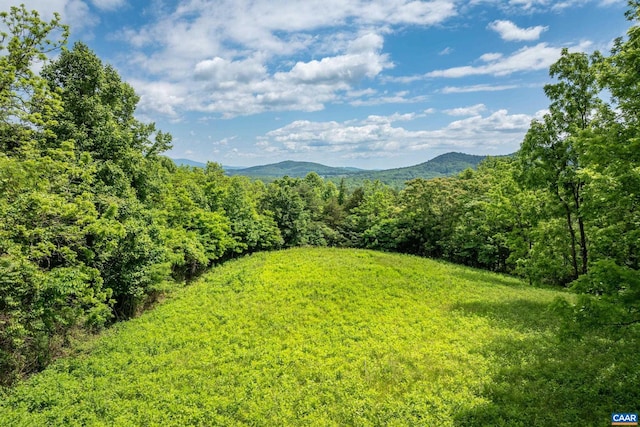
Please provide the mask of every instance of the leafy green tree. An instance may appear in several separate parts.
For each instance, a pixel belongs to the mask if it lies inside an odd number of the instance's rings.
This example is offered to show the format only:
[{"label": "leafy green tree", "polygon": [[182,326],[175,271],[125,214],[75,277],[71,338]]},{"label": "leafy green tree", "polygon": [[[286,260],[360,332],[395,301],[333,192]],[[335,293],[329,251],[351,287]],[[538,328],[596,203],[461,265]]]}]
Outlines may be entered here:
[{"label": "leafy green tree", "polygon": [[100,272],[90,264],[99,256],[92,243],[101,224],[89,190],[92,178],[92,167],[83,160],[76,157],[72,144],[65,144],[60,149],[49,150],[45,156],[31,153],[27,159],[12,158],[0,153],[0,260],[0,365],[1,371],[0,382],[8,382],[45,366],[76,327],[101,328],[111,317],[111,291],[104,288]]},{"label": "leafy green tree", "polygon": [[496,215],[498,211],[497,206],[498,202],[493,193],[497,184],[493,180],[498,170],[498,163],[494,162],[490,167],[486,164],[477,172],[470,170],[463,172],[458,178],[465,189],[463,197],[460,201],[462,206],[461,212],[449,238],[443,241],[445,257],[459,263],[499,271],[505,271],[507,259],[509,255],[504,228],[509,227]]},{"label": "leafy green tree", "polygon": [[278,248],[284,243],[276,223],[272,217],[258,213],[258,201],[252,184],[248,178],[235,176],[229,179],[228,187],[223,199],[222,204],[225,213],[230,220],[230,233],[234,240],[233,253],[243,253]]},{"label": "leafy green tree", "polygon": [[268,185],[265,193],[262,197],[260,202],[262,211],[271,212],[283,239],[285,247],[288,247],[307,244],[309,242],[308,227],[310,219],[309,213],[306,209],[305,203],[297,188],[300,180],[296,178],[284,177]]},{"label": "leafy green tree", "polygon": [[634,24],[627,32],[627,37],[616,39],[610,56],[601,60],[597,69],[597,75],[602,85],[611,95],[612,108],[601,113],[602,126],[587,139],[583,141],[582,147],[587,163],[582,174],[588,182],[586,205],[592,227],[590,232],[591,254],[589,273],[574,283],[574,290],[592,295],[582,297],[573,310],[573,315],[585,324],[622,326],[640,323],[640,167],[640,78],[638,71],[640,64],[640,1],[632,0],[626,17]]},{"label": "leafy green tree", "polygon": [[311,217],[315,220],[320,219],[322,203],[324,201],[325,191],[325,184],[322,178],[316,172],[311,172],[305,176],[298,186],[301,196],[305,201],[307,209],[310,213]]},{"label": "leafy green tree", "polygon": [[570,53],[564,48],[561,58],[550,69],[550,75],[557,78],[559,83],[545,85],[545,92],[551,101],[549,113],[545,115],[542,121],[534,121],[523,142],[519,154],[522,165],[524,182],[531,188],[545,188],[555,196],[556,204],[549,207],[548,214],[554,217],[563,216],[567,230],[571,263],[571,271],[563,281],[570,281],[587,272],[589,263],[588,254],[588,246],[583,205],[585,181],[580,170],[585,164],[579,141],[591,134],[598,111],[604,107],[598,95],[600,88],[596,78],[595,67],[602,57],[597,53],[589,57],[583,53]]},{"label": "leafy green tree", "polygon": [[[344,227],[344,222],[346,218],[346,213],[343,205],[345,194],[340,191],[333,182],[327,181],[322,197],[323,203],[319,222],[323,224],[326,243],[331,246],[345,246],[346,240],[342,232]],[[341,195],[343,199],[342,204],[340,201]],[[346,189],[341,190],[346,192]]]},{"label": "leafy green tree", "polygon": [[68,34],[68,28],[60,23],[60,17],[56,14],[50,22],[43,22],[36,11],[28,12],[24,5],[18,7],[11,7],[10,11],[0,13],[0,27],[4,29],[0,34],[0,151],[15,156],[24,145],[37,146],[43,139],[46,134],[45,129],[52,122],[53,116],[62,109],[56,91],[51,91],[44,80],[33,71],[34,65],[46,63],[48,59],[47,55],[59,49],[65,45]]},{"label": "leafy green tree", "polygon": [[[96,230],[96,236],[107,236],[110,250],[90,261],[89,265],[98,269],[103,277],[105,287],[113,291],[114,309],[119,318],[134,315],[148,296],[154,294],[157,284],[163,282],[170,274],[162,226],[154,217],[154,212],[146,208],[166,189],[168,175],[158,154],[170,147],[171,137],[161,132],[156,132],[154,125],[141,123],[134,116],[138,98],[132,87],[123,81],[113,67],[106,65],[83,43],[76,43],[71,50],[66,50],[54,61],[43,68],[42,75],[48,83],[50,90],[59,94],[63,108],[56,113],[55,120],[48,127],[51,133],[48,142],[48,147],[55,147],[66,141],[74,141],[77,152],[92,159],[95,170],[91,191],[98,214],[120,225],[118,234]],[[98,248],[106,246],[98,237],[90,242]]]},{"label": "leafy green tree", "polygon": [[[60,91],[64,104],[64,109],[58,118],[58,124],[54,129],[57,139],[72,139],[76,141],[78,150],[89,152],[96,161],[119,161],[123,167],[131,156],[131,151],[147,156],[161,153],[170,147],[171,137],[161,132],[157,133],[154,124],[144,124],[135,119],[134,114],[139,98],[130,85],[122,81],[116,70],[111,65],[105,65],[84,43],[76,42],[71,50],[65,50],[56,61],[44,68],[42,74],[53,90]],[[149,138],[155,133],[155,139]]]},{"label": "leafy green tree", "polygon": [[434,257],[443,257],[447,251],[445,248],[454,231],[462,210],[462,202],[467,193],[457,178],[439,178],[428,180],[418,178],[407,182],[406,187],[399,193],[399,210],[397,223],[397,246],[400,251],[420,255]]},{"label": "leafy green tree", "polygon": [[610,92],[614,108],[607,118],[607,127],[592,138],[585,150],[591,164],[585,173],[591,181],[592,193],[591,201],[594,211],[604,213],[598,220],[598,232],[595,241],[599,257],[614,259],[617,264],[636,270],[640,270],[640,171],[637,167],[640,163],[640,77],[637,71],[640,66],[640,27],[638,23],[640,19],[640,1],[632,0],[626,17],[635,24],[628,30],[626,38],[618,38],[615,42],[610,56],[602,61],[599,76],[602,83]]},{"label": "leafy green tree", "polygon": [[56,16],[49,23],[41,21],[37,12],[28,12],[22,5],[0,15],[3,31],[0,40],[0,123],[0,383],[6,383],[45,366],[75,327],[100,328],[110,317],[111,292],[104,288],[100,272],[89,264],[98,256],[91,244],[100,221],[91,190],[95,171],[90,156],[78,153],[73,140],[61,140],[57,145],[49,145],[48,141],[55,138],[52,128],[63,107],[59,93],[49,87],[44,79],[33,71],[34,65],[46,63],[48,54],[64,46],[68,32]]},{"label": "leafy green tree", "polygon": [[344,205],[345,202],[347,198],[347,192],[348,194],[346,183],[344,178],[343,177],[340,181],[338,188],[338,192],[337,201],[340,206]]},{"label": "leafy green tree", "polygon": [[334,194],[335,185],[330,182],[326,183],[317,173],[313,172],[306,175],[304,179],[298,182],[297,189],[304,203],[307,212],[309,216],[309,220],[307,228],[307,243],[315,246],[337,245],[342,240],[337,230],[332,227],[324,220],[326,211],[325,207],[330,201]]},{"label": "leafy green tree", "polygon": [[[357,206],[349,207],[349,213],[344,222],[344,232],[351,245],[358,247],[391,250],[395,248],[395,207],[396,196],[393,190],[379,181],[365,181],[361,195],[359,191],[355,191],[349,202],[353,204],[357,203]],[[361,200],[355,200],[356,197],[361,197]]]}]

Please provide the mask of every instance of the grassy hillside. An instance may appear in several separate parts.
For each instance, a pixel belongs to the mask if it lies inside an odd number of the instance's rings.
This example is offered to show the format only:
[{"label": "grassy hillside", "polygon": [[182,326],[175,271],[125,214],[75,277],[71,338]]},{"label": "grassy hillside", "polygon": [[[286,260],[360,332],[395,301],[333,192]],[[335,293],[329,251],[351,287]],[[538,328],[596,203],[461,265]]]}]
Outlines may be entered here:
[{"label": "grassy hillside", "polygon": [[130,322],[117,325],[78,354],[60,361],[0,398],[0,419],[3,425],[115,425],[119,426],[172,425],[340,426],[409,425],[446,426],[475,425],[609,425],[611,411],[635,411],[640,400],[638,343],[635,337],[614,343],[599,335],[573,341],[558,334],[559,319],[547,307],[561,292],[528,287],[515,279],[415,257],[354,250],[302,249],[257,254],[224,264],[159,307]]}]

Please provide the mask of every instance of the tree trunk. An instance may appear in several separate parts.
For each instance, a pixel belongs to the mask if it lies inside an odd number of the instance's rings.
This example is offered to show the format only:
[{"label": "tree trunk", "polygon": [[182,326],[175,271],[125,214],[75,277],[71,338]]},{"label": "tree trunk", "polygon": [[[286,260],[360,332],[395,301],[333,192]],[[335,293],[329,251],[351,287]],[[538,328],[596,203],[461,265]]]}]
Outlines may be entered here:
[{"label": "tree trunk", "polygon": [[565,204],[567,223],[571,239],[571,252],[572,266],[574,271],[573,275],[573,279],[577,279],[579,275],[577,256],[576,245],[576,234],[572,222],[571,210],[570,210],[568,205]]},{"label": "tree trunk", "polygon": [[588,252],[584,222],[582,218],[579,215],[578,220],[581,243],[582,267],[582,274],[586,274],[588,269]]},{"label": "tree trunk", "polygon": [[567,224],[569,232],[571,239],[571,243],[570,247],[571,251],[571,258],[573,270],[572,278],[575,280],[579,277],[579,272],[577,256],[576,243],[576,234],[573,225],[573,221],[571,211],[571,207],[569,203],[563,198],[557,185],[554,189],[557,196],[565,210],[566,214]]},{"label": "tree trunk", "polygon": [[588,269],[588,254],[587,241],[584,222],[580,211],[581,205],[582,200],[580,194],[582,188],[584,184],[583,182],[578,182],[574,189],[573,194],[580,235],[580,243],[581,249],[582,265],[581,274],[586,274]]}]

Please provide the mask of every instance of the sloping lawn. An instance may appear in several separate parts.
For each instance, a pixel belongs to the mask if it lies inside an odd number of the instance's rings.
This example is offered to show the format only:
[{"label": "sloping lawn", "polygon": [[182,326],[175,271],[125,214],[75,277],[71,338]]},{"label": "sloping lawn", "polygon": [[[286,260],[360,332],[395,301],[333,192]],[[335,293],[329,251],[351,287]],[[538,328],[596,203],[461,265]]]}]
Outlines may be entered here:
[{"label": "sloping lawn", "polygon": [[532,288],[515,279],[416,257],[357,250],[303,248],[249,256],[217,267],[195,284],[178,292],[163,304],[135,320],[117,325],[92,343],[79,355],[59,360],[47,370],[3,394],[0,406],[0,426],[60,426],[110,425],[117,426],[279,426],[292,425],[309,426],[610,425],[610,413],[640,411],[640,358],[637,334],[615,342],[599,335],[572,341],[559,333],[559,318],[547,308],[556,297],[570,297],[560,291]]}]

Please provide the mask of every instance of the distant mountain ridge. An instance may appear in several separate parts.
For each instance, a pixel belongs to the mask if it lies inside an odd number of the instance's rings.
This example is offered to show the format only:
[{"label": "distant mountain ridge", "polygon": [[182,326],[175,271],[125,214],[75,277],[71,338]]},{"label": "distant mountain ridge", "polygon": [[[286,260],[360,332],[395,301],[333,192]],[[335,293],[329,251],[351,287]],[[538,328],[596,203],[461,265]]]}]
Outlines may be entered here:
[{"label": "distant mountain ridge", "polygon": [[[378,180],[388,185],[399,187],[406,181],[416,178],[423,178],[428,179],[455,175],[468,168],[475,169],[488,156],[467,154],[458,152],[450,152],[438,156],[425,162],[413,166],[381,170],[366,170],[349,167],[333,167],[313,162],[287,161],[271,164],[242,168],[223,166],[223,168],[228,175],[240,175],[262,180],[269,181],[286,176],[297,178],[302,178],[313,171],[325,179],[336,180],[344,179],[349,185],[358,185],[366,180]],[[175,164],[197,167],[205,167],[207,164],[186,159],[174,159]]]},{"label": "distant mountain ridge", "polygon": [[173,159],[172,157],[173,162],[178,166],[184,166],[199,167],[203,168],[206,167],[206,163],[204,163],[188,159],[179,158],[177,159]]},{"label": "distant mountain ridge", "polygon": [[[206,166],[206,161],[205,163],[183,158],[174,159],[170,159],[178,166],[185,166],[205,168]],[[223,164],[222,168],[226,171],[236,170],[240,169],[244,169],[247,167],[239,166],[224,166]]]},{"label": "distant mountain ridge", "polygon": [[378,180],[389,185],[401,184],[409,180],[417,178],[423,178],[427,179],[440,177],[453,176],[469,168],[476,169],[481,162],[489,156],[473,155],[456,152],[450,152],[438,156],[430,160],[413,166],[377,171],[367,171],[354,174],[350,178],[374,180]]},{"label": "distant mountain ridge", "polygon": [[240,175],[252,177],[280,177],[284,176],[297,177],[304,177],[309,173],[314,172],[323,177],[346,176],[365,171],[363,169],[344,167],[333,167],[311,162],[289,161],[291,160],[277,163],[246,168],[226,171],[228,175]]}]

